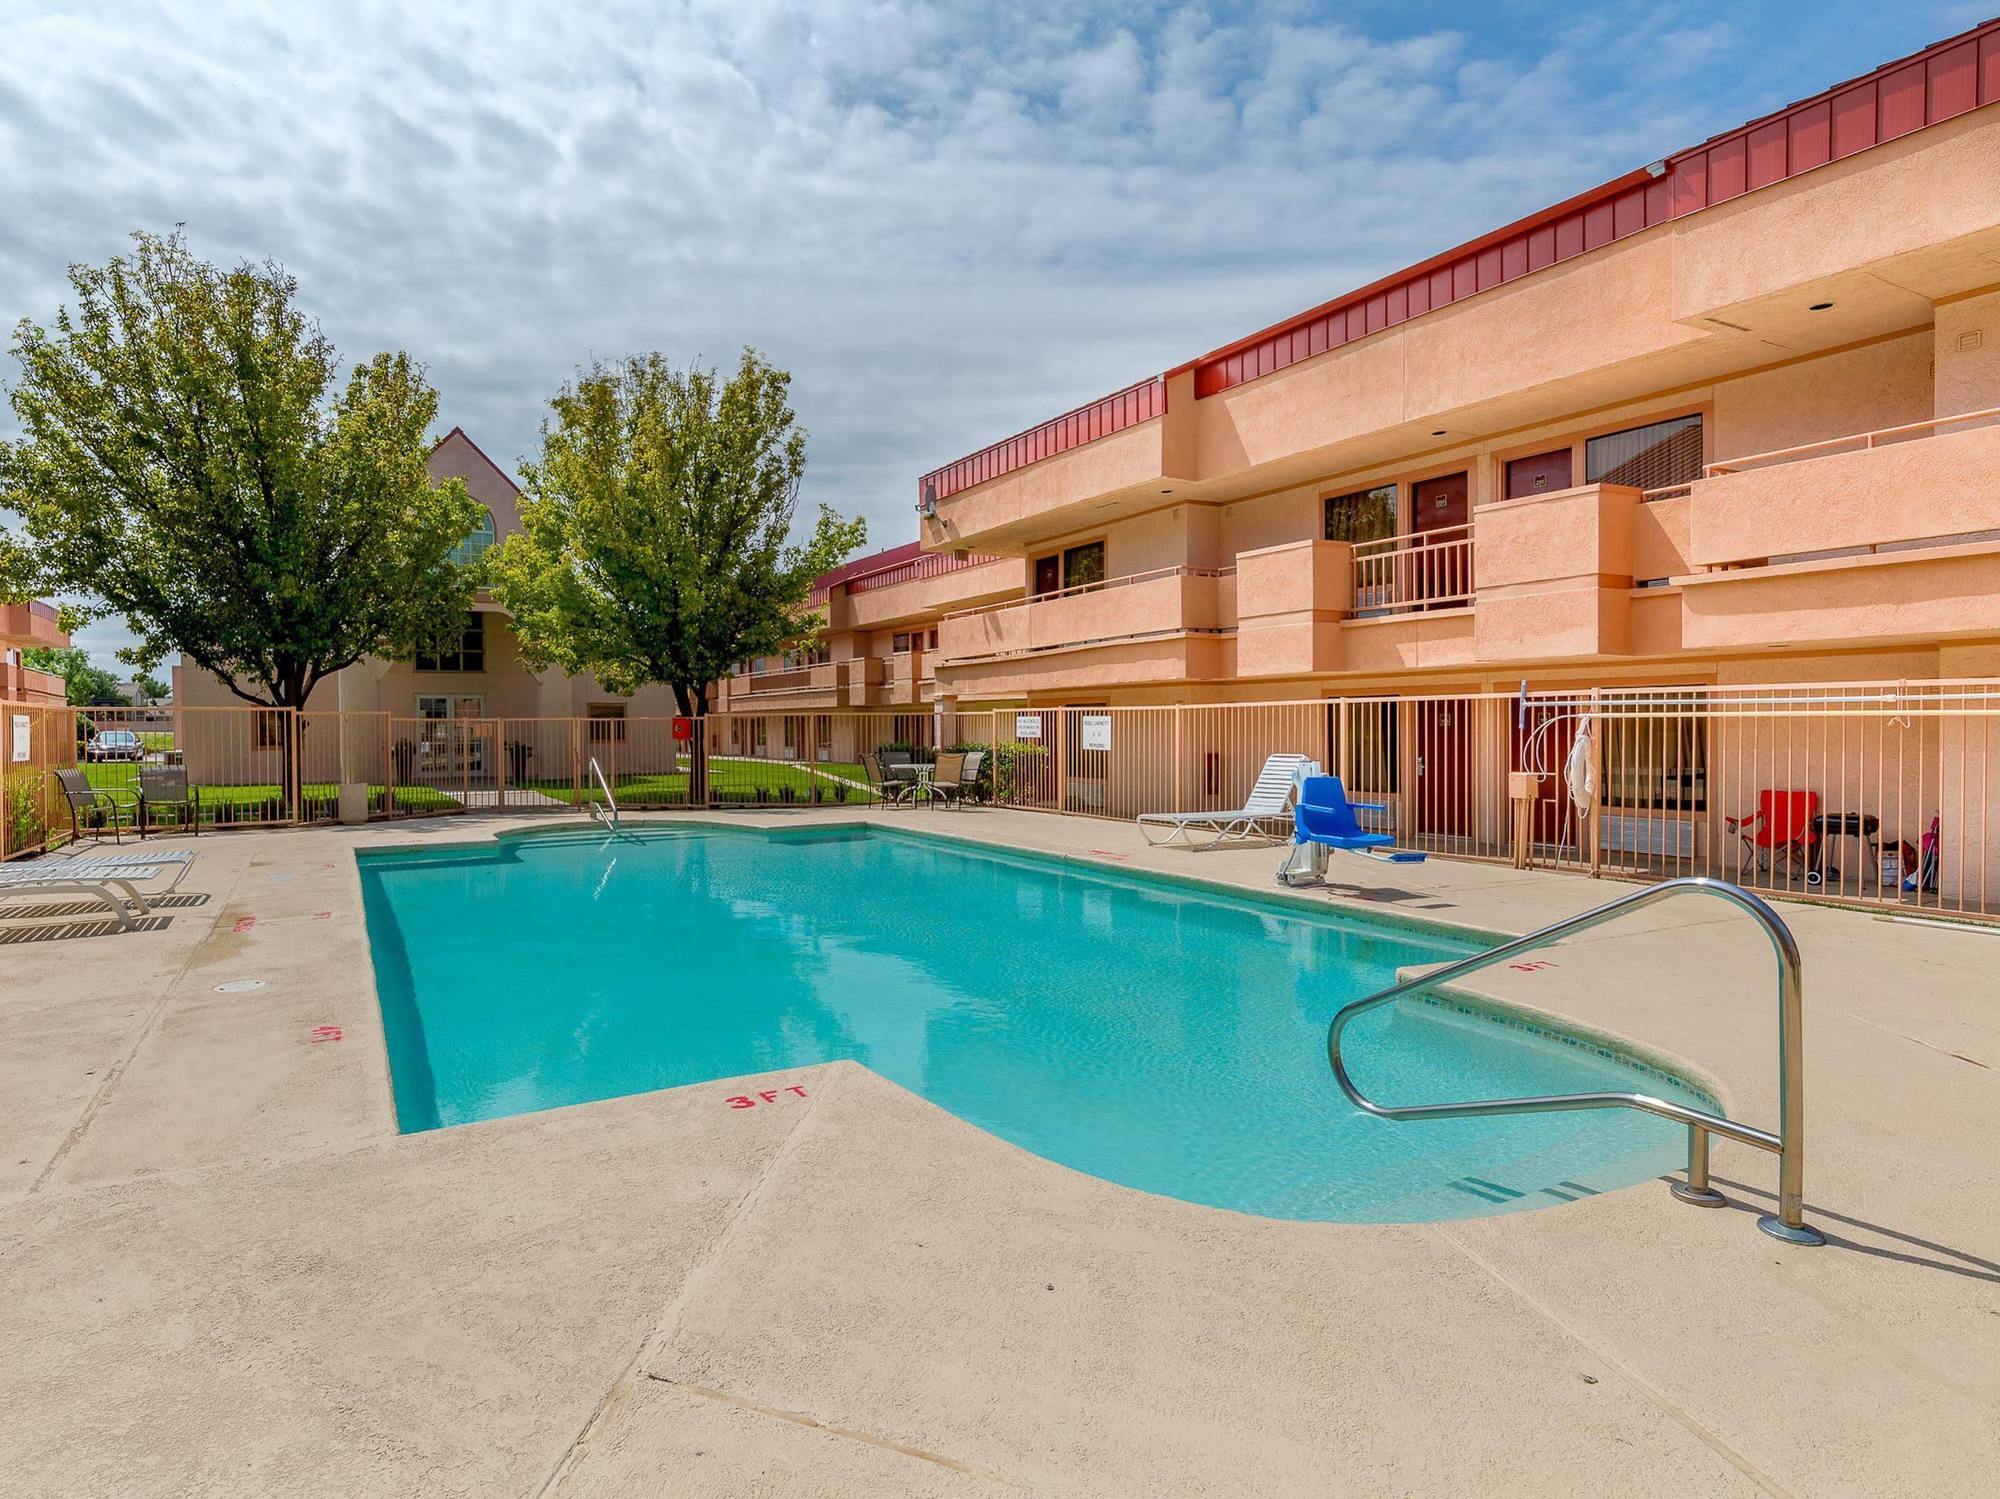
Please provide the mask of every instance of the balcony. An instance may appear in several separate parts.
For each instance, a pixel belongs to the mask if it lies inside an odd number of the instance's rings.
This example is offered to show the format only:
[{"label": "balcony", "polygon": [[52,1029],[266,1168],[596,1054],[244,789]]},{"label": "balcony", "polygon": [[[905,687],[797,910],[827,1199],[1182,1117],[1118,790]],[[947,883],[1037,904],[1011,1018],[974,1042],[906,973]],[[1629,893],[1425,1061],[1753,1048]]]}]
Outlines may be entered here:
[{"label": "balcony", "polygon": [[1716,463],[1693,488],[1689,561],[1699,570],[1753,567],[1845,551],[1866,552],[1959,543],[2000,529],[2000,407]]},{"label": "balcony", "polygon": [[61,647],[69,644],[69,638],[59,625],[59,615],[55,606],[41,601],[0,604],[0,644],[21,648],[40,647]]},{"label": "balcony", "polygon": [[22,666],[9,655],[0,652],[0,700],[25,706],[59,706],[66,702],[67,683],[63,677]]},{"label": "balcony", "polygon": [[997,691],[1000,680],[1067,688],[1133,680],[1136,671],[1147,680],[1206,678],[1222,672],[1224,639],[1235,627],[1235,569],[1173,567],[1104,580],[1005,604],[958,611],[941,619],[938,657],[954,688],[977,684],[982,690]]},{"label": "balcony", "polygon": [[931,472],[920,481],[920,498],[936,508],[923,527],[926,547],[1018,548],[1037,536],[1062,530],[1066,519],[1114,498],[1154,494],[1161,485],[1192,476],[1191,421],[1191,375],[1149,379]]},{"label": "balcony", "polygon": [[1019,557],[961,559],[934,555],[921,559],[928,567],[909,566],[850,584],[841,603],[839,627],[852,630],[875,630],[900,626],[911,621],[934,619],[947,610],[1021,595],[1028,565]]},{"label": "balcony", "polygon": [[2000,629],[2000,410],[1986,410],[1720,463],[1691,488],[1688,553],[1694,572],[1675,580],[1682,588],[1684,642],[1690,648],[1762,647],[1777,641],[1893,641],[1986,635]]}]

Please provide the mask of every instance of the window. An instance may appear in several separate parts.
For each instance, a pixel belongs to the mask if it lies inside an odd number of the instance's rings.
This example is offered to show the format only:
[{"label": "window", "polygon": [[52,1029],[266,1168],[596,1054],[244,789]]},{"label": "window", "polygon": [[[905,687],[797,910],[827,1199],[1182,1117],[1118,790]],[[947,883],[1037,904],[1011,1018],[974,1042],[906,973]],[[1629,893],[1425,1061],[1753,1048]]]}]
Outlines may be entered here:
[{"label": "window", "polygon": [[815,716],[815,743],[818,750],[830,753],[833,741],[832,716],[823,714]]},{"label": "window", "polygon": [[1063,585],[1065,589],[1078,587],[1103,581],[1105,577],[1105,546],[1101,540],[1069,548],[1062,553]]},{"label": "window", "polygon": [[1361,491],[1325,498],[1324,527],[1326,540],[1354,543],[1377,540],[1395,535],[1397,530],[1397,487],[1393,484],[1385,484]]},{"label": "window", "polygon": [[283,741],[281,722],[282,715],[277,712],[259,711],[254,714],[255,738],[255,747],[261,749],[282,747]]},{"label": "window", "polygon": [[1664,489],[1687,484],[1700,477],[1703,458],[1702,419],[1697,413],[1587,439],[1586,447],[1585,482],[1627,485],[1645,490]]},{"label": "window", "polygon": [[416,652],[414,664],[417,671],[484,672],[484,614],[475,611],[467,615],[462,631],[455,641],[448,638],[439,642],[430,650],[420,649]]},{"label": "window", "polygon": [[1512,499],[1542,493],[1557,492],[1571,487],[1573,453],[1569,446],[1544,453],[1509,461],[1506,465],[1505,498]]},{"label": "window", "polygon": [[592,743],[624,742],[626,738],[626,707],[623,703],[589,704],[587,711],[589,722],[589,738]]},{"label": "window", "polygon": [[495,541],[495,523],[490,511],[482,511],[479,521],[475,528],[450,554],[455,563],[466,565],[478,563]]},{"label": "window", "polygon": [[1648,716],[1635,718],[1608,716],[1601,719],[1604,804],[1609,808],[1658,811],[1706,811],[1706,733],[1695,699],[1672,693],[1663,701],[1647,700]]},{"label": "window", "polygon": [[907,632],[898,632],[893,635],[892,646],[892,654],[906,654],[911,649],[912,635]]},{"label": "window", "polygon": [[933,628],[928,631],[927,642],[927,648],[931,650],[936,650],[938,646],[938,633],[937,629]]},{"label": "window", "polygon": [[1354,791],[1385,795],[1395,795],[1400,790],[1399,703],[1358,701],[1335,705],[1337,710],[1345,710],[1348,739],[1348,772]]}]

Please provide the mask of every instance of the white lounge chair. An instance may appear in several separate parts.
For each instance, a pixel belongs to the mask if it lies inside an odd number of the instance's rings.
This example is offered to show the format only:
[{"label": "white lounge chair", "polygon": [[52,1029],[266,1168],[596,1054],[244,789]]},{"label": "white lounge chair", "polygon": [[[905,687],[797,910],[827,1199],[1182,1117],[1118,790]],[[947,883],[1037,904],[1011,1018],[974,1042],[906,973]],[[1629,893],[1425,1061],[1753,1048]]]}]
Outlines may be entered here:
[{"label": "white lounge chair", "polygon": [[151,892],[156,896],[172,892],[193,862],[194,853],[186,849],[34,861],[0,864],[0,897],[70,893],[95,895],[119,921],[122,930],[134,930],[133,911],[142,916],[151,915],[151,907],[135,882],[156,878],[165,868],[178,871],[165,889]]},{"label": "white lounge chair", "polygon": [[[1136,820],[1145,840],[1154,846],[1169,846],[1179,839],[1191,848],[1213,847],[1225,841],[1238,841],[1262,835],[1259,824],[1276,819],[1286,819],[1299,775],[1313,762],[1304,754],[1274,754],[1268,757],[1243,807],[1226,811],[1169,812],[1140,814]],[[1154,830],[1165,828],[1165,836],[1154,837]]]}]

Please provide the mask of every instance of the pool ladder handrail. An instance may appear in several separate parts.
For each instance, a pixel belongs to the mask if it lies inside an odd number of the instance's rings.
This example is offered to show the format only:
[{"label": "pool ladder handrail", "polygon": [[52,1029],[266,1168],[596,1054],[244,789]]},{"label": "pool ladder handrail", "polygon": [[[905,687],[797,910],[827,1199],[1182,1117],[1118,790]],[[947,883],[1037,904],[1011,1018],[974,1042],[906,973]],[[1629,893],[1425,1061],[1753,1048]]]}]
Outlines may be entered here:
[{"label": "pool ladder handrail", "polygon": [[[1684,1203],[1720,1208],[1726,1199],[1708,1183],[1709,1134],[1714,1134],[1779,1155],[1779,1212],[1758,1218],[1759,1229],[1781,1240],[1800,1245],[1824,1244],[1824,1236],[1803,1221],[1804,1113],[1802,1047],[1802,963],[1796,943],[1786,924],[1764,900],[1734,884],[1706,877],[1682,877],[1648,887],[1345,1005],[1333,1016],[1328,1033],[1328,1057],[1339,1087],[1358,1108],[1379,1117],[1400,1121],[1568,1111],[1601,1108],[1633,1108],[1685,1124],[1689,1130],[1688,1174],[1670,1190]],[[1341,1033],[1355,1017],[1411,994],[1444,984],[1650,905],[1690,893],[1720,898],[1751,914],[1769,938],[1778,964],[1780,1129],[1776,1134],[1647,1094],[1607,1091],[1414,1106],[1380,1105],[1367,1098],[1348,1075],[1341,1051]]]},{"label": "pool ladder handrail", "polygon": [[613,792],[596,758],[592,755],[588,762],[588,769],[603,791],[605,803],[601,804],[594,801],[589,804],[588,813],[592,819],[602,823],[613,832],[620,831],[620,815]]}]

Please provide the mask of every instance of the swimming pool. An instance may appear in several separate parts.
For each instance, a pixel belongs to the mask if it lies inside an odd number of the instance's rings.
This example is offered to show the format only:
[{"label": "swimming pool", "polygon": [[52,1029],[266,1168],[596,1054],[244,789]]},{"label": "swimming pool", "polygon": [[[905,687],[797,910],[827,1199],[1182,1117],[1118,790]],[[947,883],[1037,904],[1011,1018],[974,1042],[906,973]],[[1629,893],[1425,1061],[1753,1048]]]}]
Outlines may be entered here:
[{"label": "swimming pool", "polygon": [[[1544,1206],[1648,1179],[1684,1164],[1684,1130],[1628,1110],[1418,1123],[1391,1123],[1353,1109],[1334,1083],[1324,1054],[1325,1027],[1339,1005],[1392,983],[1398,966],[1449,960],[1473,949],[1447,935],[880,828],[756,829],[696,825],[618,837],[574,832],[358,855],[400,1128],[414,1131],[849,1057],[1020,1147],[1110,1182],[1272,1218],[1420,1222]],[[1634,1087],[1708,1108],[1713,1100],[1659,1071],[1461,1006],[1412,1000],[1364,1016],[1347,1032],[1351,1071],[1373,1097],[1393,1103]]]}]

